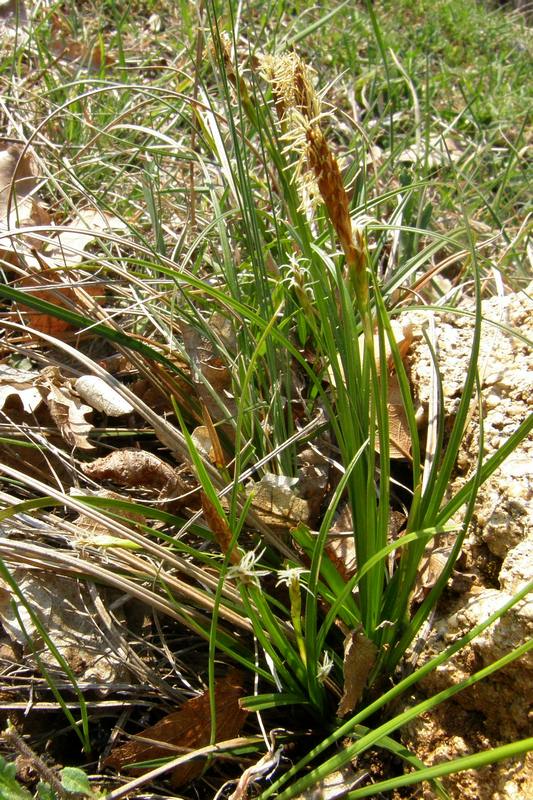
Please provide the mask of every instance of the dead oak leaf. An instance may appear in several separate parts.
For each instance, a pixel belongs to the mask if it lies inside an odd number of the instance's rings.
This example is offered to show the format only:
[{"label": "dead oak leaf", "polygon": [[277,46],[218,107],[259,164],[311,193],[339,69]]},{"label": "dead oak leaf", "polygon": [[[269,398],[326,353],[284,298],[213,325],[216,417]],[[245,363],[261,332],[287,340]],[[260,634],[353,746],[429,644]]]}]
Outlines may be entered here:
[{"label": "dead oak leaf", "polygon": [[307,524],[310,516],[309,502],[298,496],[292,487],[297,483],[299,479],[267,473],[260,481],[252,485],[251,491],[253,496],[252,507],[254,511],[262,521],[276,531],[282,533],[286,532],[291,528],[296,527],[301,523]]},{"label": "dead oak leaf", "polygon": [[[36,225],[45,226],[47,230],[39,232],[39,237],[25,238],[34,248],[34,252],[25,254],[24,258],[28,274],[20,279],[16,284],[32,295],[62,308],[68,308],[81,303],[85,306],[89,298],[96,302],[105,295],[106,289],[104,284],[83,271],[75,269],[86,258],[85,249],[103,234],[109,235],[113,231],[125,231],[126,225],[117,217],[95,208],[79,209],[71,220],[60,226],[56,226],[40,206],[36,205],[29,220],[20,222],[24,225]],[[21,305],[20,307],[29,326],[38,331],[59,337],[73,329],[71,323],[47,313]]]},{"label": "dead oak leaf", "polygon": [[0,257],[12,263],[18,263],[17,251],[25,244],[38,249],[42,246],[41,240],[31,235],[13,234],[13,238],[8,232],[22,228],[49,224],[50,218],[48,213],[31,195],[37,184],[34,159],[30,152],[19,143],[0,144]]},{"label": "dead oak leaf", "polygon": [[84,417],[93,411],[92,407],[83,403],[81,399],[72,387],[69,381],[64,378],[56,367],[48,367],[41,371],[37,384],[44,388],[44,398],[52,417],[62,436],[69,445],[82,449],[89,450],[94,449],[94,445],[88,441],[88,436],[93,427]]},{"label": "dead oak leaf", "polygon": [[354,710],[362,696],[370,671],[374,665],[377,653],[377,647],[366,635],[363,630],[349,632],[345,640],[343,669],[344,673],[344,692],[339,704],[337,712],[338,716],[343,717],[350,713]]},{"label": "dead oak leaf", "polygon": [[[395,371],[393,355],[389,340],[385,339],[385,357],[387,368],[387,379],[388,391],[387,406],[389,422],[389,450],[391,458],[402,458],[411,459],[411,436],[397,375]],[[413,339],[413,332],[410,326],[403,327],[397,322],[393,321],[391,325],[396,345],[401,359],[405,360]],[[380,345],[380,336],[374,335],[374,346],[376,357],[376,365],[379,375],[381,372]],[[360,337],[359,344],[361,355],[364,350],[364,338]],[[379,440],[376,436],[375,445],[376,449],[379,453]]]},{"label": "dead oak leaf", "polygon": [[55,12],[51,17],[51,40],[49,45],[50,51],[57,59],[67,64],[72,63],[78,63],[91,71],[99,71],[104,63],[107,66],[114,64],[114,60],[109,54],[103,53],[97,43],[92,47],[88,47],[86,43],[75,39],[66,18]]},{"label": "dead oak leaf", "polygon": [[24,371],[5,365],[0,365],[0,410],[2,410],[10,398],[14,396],[19,398],[21,404],[24,412],[30,414],[37,410],[43,401],[43,396],[36,383],[39,373],[30,371]]},{"label": "dead oak leaf", "polygon": [[[121,770],[136,763],[171,756],[181,752],[192,752],[209,744],[211,731],[210,691],[205,692],[185,702],[179,710],[168,715],[154,725],[146,729],[135,739],[120,747],[114,749],[105,761],[104,766]],[[244,693],[242,675],[238,670],[232,669],[225,678],[217,680],[214,687],[216,724],[216,740],[221,741],[234,738],[238,735],[249,713],[241,708],[239,702]],[[205,758],[192,760],[175,768],[171,774],[171,783],[174,788],[186,785],[199,776],[204,768]],[[138,774],[144,774],[150,768],[137,768]]]},{"label": "dead oak leaf", "polygon": [[135,449],[122,449],[83,465],[82,470],[87,476],[97,481],[106,480],[125,488],[140,489],[138,488],[154,489],[158,491],[159,498],[171,500],[177,498],[189,490],[173,468],[157,456],[149,452]]}]

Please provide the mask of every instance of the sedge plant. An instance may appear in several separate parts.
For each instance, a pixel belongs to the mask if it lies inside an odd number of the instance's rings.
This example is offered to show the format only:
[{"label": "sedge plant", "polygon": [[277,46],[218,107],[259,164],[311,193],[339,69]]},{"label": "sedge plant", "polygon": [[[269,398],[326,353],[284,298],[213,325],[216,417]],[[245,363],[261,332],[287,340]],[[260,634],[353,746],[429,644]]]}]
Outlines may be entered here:
[{"label": "sedge plant", "polygon": [[[466,485],[451,498],[448,489],[476,393],[482,294],[479,252],[465,210],[463,222],[449,234],[432,230],[426,197],[431,183],[426,163],[415,180],[403,174],[399,182],[382,191],[364,156],[362,169],[344,174],[336,152],[336,111],[324,113],[313,70],[290,47],[265,57],[240,49],[232,3],[226,17],[208,0],[200,34],[192,26],[188,48],[199,54],[194,77],[186,71],[187,45],[176,60],[172,81],[158,72],[150,83],[132,79],[125,67],[121,15],[117,29],[120,78],[107,76],[104,60],[99,76],[46,71],[46,96],[39,99],[41,117],[23,146],[27,149],[58,131],[75,156],[41,164],[48,188],[66,216],[87,201],[124,217],[129,234],[102,233],[80,269],[67,260],[56,273],[81,289],[67,302],[24,292],[17,280],[31,274],[33,261],[22,228],[10,231],[18,259],[4,259],[6,277],[0,295],[100,338],[170,401],[164,416],[82,349],[42,331],[32,331],[39,343],[76,374],[95,373],[130,402],[140,422],[136,430],[100,431],[100,443],[152,436],[172,463],[186,464],[200,499],[193,510],[170,511],[148,502],[95,496],[83,482],[82,457],[70,467],[76,491],[19,467],[3,463],[2,524],[24,534],[29,514],[39,530],[73,536],[73,513],[87,515],[106,536],[83,533],[79,548],[20,541],[0,547],[2,561],[98,580],[143,600],[209,648],[202,667],[211,688],[211,745],[216,746],[215,663],[238,663],[255,682],[256,691],[243,701],[265,727],[282,707],[323,738],[262,790],[260,797],[294,798],[372,748],[383,748],[413,769],[405,775],[354,789],[347,797],[367,796],[429,779],[437,796],[447,796],[437,779],[446,774],[522,754],[532,747],[529,739],[429,768],[401,744],[401,726],[528,652],[530,644],[521,645],[459,685],[397,713],[406,692],[523,599],[531,587],[524,587],[493,616],[401,680],[397,670],[440,598],[457,559],[473,513],[478,489],[532,429],[527,419],[493,457],[480,459]],[[470,257],[475,321],[470,363],[451,431],[446,431],[443,407],[435,414],[433,452],[421,443],[412,391],[392,323],[403,288],[415,291],[440,249]],[[298,481],[305,449],[313,451],[330,477],[315,491],[316,519],[279,519],[277,528],[256,498],[264,482],[292,486]],[[391,449],[388,372],[393,361],[411,444],[405,528],[396,539],[389,534],[395,464]],[[371,655],[352,716],[342,721],[335,715],[344,684],[342,635],[357,634]],[[418,608],[412,602],[426,546],[441,534],[454,532],[456,540],[441,575]],[[338,567],[328,548],[330,530],[341,507],[349,508],[357,569],[349,576]],[[39,434],[19,429],[6,443],[43,451]],[[83,291],[105,274],[109,295],[98,305]],[[90,718],[82,697],[79,703],[84,748],[89,749]],[[382,270],[392,237],[402,258],[394,268]],[[16,336],[29,328],[23,321],[5,321],[17,355]],[[55,232],[44,224],[34,234],[45,246]],[[291,38],[292,45],[320,29],[318,21]],[[386,54],[374,11],[370,16],[381,54]],[[196,428],[205,427],[211,447],[201,447]],[[396,154],[391,105],[390,150]],[[44,59],[43,40],[38,29],[33,35]],[[385,223],[380,214],[393,204],[395,210]],[[390,103],[395,91],[387,62]],[[174,698],[173,687],[161,681],[162,691]],[[365,152],[363,135],[354,152]],[[350,198],[345,178],[353,178]],[[107,164],[94,155],[105,151]]]}]

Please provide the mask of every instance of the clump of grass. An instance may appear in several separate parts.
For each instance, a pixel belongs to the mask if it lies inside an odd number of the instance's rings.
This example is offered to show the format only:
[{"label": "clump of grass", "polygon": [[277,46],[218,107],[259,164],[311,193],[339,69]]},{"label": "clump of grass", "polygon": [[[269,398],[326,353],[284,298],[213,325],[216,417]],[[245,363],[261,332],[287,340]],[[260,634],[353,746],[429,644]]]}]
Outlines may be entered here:
[{"label": "clump of grass", "polygon": [[[435,658],[389,688],[396,669],[441,596],[456,561],[472,515],[477,489],[531,429],[526,421],[493,458],[480,463],[465,487],[453,498],[446,495],[476,389],[476,362],[480,336],[482,263],[467,209],[447,226],[433,224],[427,198],[440,191],[423,156],[409,171],[395,160],[414,132],[409,125],[395,145],[392,116],[409,83],[400,69],[394,81],[372,78],[367,113],[387,103],[375,122],[392,146],[384,163],[374,172],[365,157],[354,159],[351,199],[339,163],[339,142],[361,156],[369,141],[344,142],[334,110],[324,117],[309,68],[296,53],[275,54],[262,62],[263,78],[250,69],[233,24],[224,25],[213,2],[206,3],[206,20],[210,46],[194,77],[182,51],[167,72],[146,83],[130,79],[127,66],[125,19],[119,28],[121,81],[80,71],[67,82],[60,68],[46,72],[47,91],[25,137],[38,147],[49,200],[60,217],[84,201],[110,207],[129,223],[129,236],[102,235],[92,256],[83,263],[82,282],[107,282],[105,306],[95,306],[80,292],[68,307],[59,307],[15,288],[8,271],[0,295],[69,321],[76,331],[89,329],[116,351],[167,400],[163,416],[82,349],[35,332],[47,357],[101,376],[127,398],[136,411],[135,422],[112,437],[103,425],[98,446],[117,448],[140,437],[174,464],[183,465],[202,500],[177,512],[123,498],[99,500],[88,493],[80,456],[71,463],[64,446],[59,459],[70,466],[60,488],[52,477],[36,482],[29,462],[21,469],[3,465],[12,492],[3,494],[3,518],[26,534],[23,513],[52,524],[64,537],[72,536],[72,512],[84,512],[113,536],[108,547],[89,542],[73,554],[65,543],[17,542],[8,560],[99,579],[141,599],[189,632],[191,643],[207,642],[208,652],[198,669],[214,688],[216,661],[240,663],[259,688],[245,701],[265,729],[271,729],[281,706],[322,739],[259,795],[293,798],[375,746],[402,758],[414,772],[349,792],[349,797],[367,796],[428,779],[441,797],[440,776],[524,753],[531,743],[518,742],[429,769],[401,746],[400,726],[523,655],[530,645],[521,646],[461,684],[400,713],[393,710],[413,685],[467,644],[526,595],[527,586],[493,616]],[[451,258],[467,251],[476,321],[471,360],[451,432],[445,436],[442,408],[435,416],[436,452],[424,452],[416,422],[414,400],[391,323],[403,299],[431,277],[434,257],[444,249]],[[287,523],[281,536],[254,499],[261,477],[298,478],[302,453],[310,446],[331,469],[313,526]],[[399,539],[389,536],[392,490],[386,351],[390,350],[399,384],[413,450],[406,525]],[[364,676],[357,708],[345,722],[335,717],[343,685],[343,640],[338,631],[358,633],[376,655]],[[465,509],[453,549],[438,581],[417,609],[411,599],[427,543],[445,531],[459,508]],[[346,578],[327,552],[328,536],[336,512],[346,501],[350,506],[358,571]],[[216,458],[202,451],[192,431],[202,420]],[[385,53],[382,30],[373,11],[374,51]],[[20,231],[13,232],[21,241],[19,272],[31,272]],[[29,358],[35,351],[11,338],[11,351]],[[23,131],[22,97],[9,97]],[[462,181],[462,172],[448,163],[450,185]],[[429,142],[430,108],[418,136]],[[428,291],[428,300],[452,312],[453,307]],[[89,738],[87,710],[80,700],[84,737]],[[125,513],[141,514],[145,521],[124,525]],[[7,320],[6,329],[23,333],[25,325]],[[53,139],[58,136],[68,154],[58,153]],[[305,737],[286,731],[305,750]],[[190,29],[188,47],[201,52]],[[45,32],[34,31],[37,53]]]}]

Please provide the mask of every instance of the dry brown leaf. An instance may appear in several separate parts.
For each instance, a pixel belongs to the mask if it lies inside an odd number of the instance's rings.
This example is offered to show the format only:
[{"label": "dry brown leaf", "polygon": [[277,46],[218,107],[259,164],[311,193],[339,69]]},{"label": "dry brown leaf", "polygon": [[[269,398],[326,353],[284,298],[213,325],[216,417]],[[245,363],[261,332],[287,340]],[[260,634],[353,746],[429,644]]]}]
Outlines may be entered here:
[{"label": "dry brown leaf", "polygon": [[206,426],[197,426],[192,432],[191,437],[198,452],[211,463],[214,463],[215,457],[211,439],[209,432]]},{"label": "dry brown leaf", "polygon": [[101,458],[96,459],[91,463],[82,465],[82,469],[85,474],[95,480],[108,480],[119,486],[135,489],[145,488],[158,490],[159,499],[168,501],[177,499],[188,490],[174,469],[160,458],[150,452],[134,449],[122,449]]},{"label": "dry brown leaf", "polygon": [[[102,298],[105,294],[105,284],[88,280],[88,276],[72,269],[83,261],[85,248],[95,240],[100,233],[116,230],[124,231],[126,227],[122,221],[114,216],[93,208],[79,210],[74,218],[63,226],[64,230],[56,230],[49,217],[39,205],[33,210],[31,219],[23,224],[48,225],[48,240],[39,239],[31,242],[38,253],[25,256],[26,264],[32,272],[17,282],[23,289],[31,291],[32,295],[63,308],[75,305],[78,300],[81,291],[93,298]],[[72,330],[72,326],[69,322],[22,305],[21,309],[29,326],[41,332],[60,337],[65,333]],[[34,218],[37,211],[40,218]]]},{"label": "dry brown leaf", "polygon": [[[102,519],[95,519],[85,514],[79,514],[74,521],[74,528],[72,532],[74,545],[81,548],[88,546],[99,546],[108,547],[112,545],[120,546],[124,544],[124,540],[110,534],[108,524]],[[122,525],[133,528],[135,523],[143,524],[147,521],[144,515],[133,510],[127,510],[121,509],[120,513]],[[91,493],[91,496],[116,500],[127,501],[132,506],[130,499],[113,491],[101,489]],[[130,539],[128,545],[129,549],[136,549]],[[75,494],[74,489],[70,492]]]},{"label": "dry brown leaf", "polygon": [[299,479],[271,474],[267,474],[250,489],[253,494],[252,507],[262,521],[273,529],[282,532],[286,532],[301,523],[307,524],[310,515],[308,502],[297,495],[292,488]]},{"label": "dry brown leaf", "polygon": [[[19,279],[17,285],[26,293],[57,306],[64,308],[76,302],[76,290],[59,280],[57,273],[47,270]],[[33,309],[27,305],[17,303],[15,307],[21,312],[26,323],[30,328],[45,334],[59,338],[72,331],[72,325],[67,321],[56,317],[50,314]],[[99,290],[97,294],[101,295],[103,291]],[[76,284],[80,283],[75,279]]]},{"label": "dry brown leaf", "polygon": [[[389,420],[389,446],[391,458],[404,458],[411,459],[411,438],[398,380],[394,367],[391,347],[387,337],[385,344],[385,350],[388,372],[388,401],[387,405]],[[402,326],[399,322],[391,321],[392,328],[401,359],[404,360],[412,343],[413,335],[411,326]],[[382,369],[379,356],[379,336],[375,335],[374,344],[376,355],[376,363],[379,373]],[[360,337],[359,345],[361,352],[364,348],[364,337]],[[379,453],[379,441],[376,437],[375,447]]]},{"label": "dry brown leaf", "polygon": [[[210,699],[209,692],[205,691],[200,695],[185,702],[178,711],[171,713],[154,725],[144,730],[137,738],[145,741],[133,740],[122,746],[114,749],[105,761],[104,766],[121,770],[137,762],[172,756],[184,752],[194,751],[209,744],[211,728]],[[236,737],[244,724],[248,712],[241,708],[239,702],[244,693],[242,675],[238,670],[232,669],[225,678],[217,680],[214,687],[216,716],[216,741],[222,741]],[[186,785],[200,775],[204,767],[205,759],[201,758],[177,767],[171,774],[171,783],[174,788]],[[137,772],[142,775],[149,770],[140,768]]]},{"label": "dry brown leaf", "polygon": [[0,217],[7,217],[10,194],[22,201],[37,185],[37,179],[34,173],[34,168],[31,154],[19,143],[0,143]]},{"label": "dry brown leaf", "polygon": [[212,445],[213,457],[213,462],[218,469],[226,467],[226,460],[219,437],[208,410],[204,403],[202,401],[202,417]]},{"label": "dry brown leaf", "polygon": [[4,406],[10,397],[15,396],[19,398],[25,413],[32,413],[37,410],[43,401],[43,394],[36,382],[40,375],[38,372],[26,371],[22,371],[6,365],[0,365],[0,411]]},{"label": "dry brown leaf", "polygon": [[[14,571],[13,575],[27,603],[59,651],[76,675],[84,681],[97,683],[103,688],[124,676],[125,671],[124,664],[104,637],[94,620],[83,584],[74,579],[46,572],[19,569]],[[43,641],[38,628],[25,604],[6,586],[0,594],[0,619],[3,627],[12,641],[23,644],[31,661],[31,649],[28,643],[29,636],[46,666],[54,670],[60,669],[57,659]],[[18,615],[13,608],[14,601]]]},{"label": "dry brown leaf", "polygon": [[[191,376],[198,396],[208,410],[211,420],[218,423],[225,416],[223,410],[206,385],[206,382],[220,398],[230,416],[236,416],[236,403],[229,393],[231,385],[231,375],[226,365],[213,351],[213,346],[207,337],[201,335],[195,327],[181,324],[184,346],[191,364]],[[228,436],[232,434],[227,425],[225,430]]]},{"label": "dry brown leaf", "polygon": [[329,558],[345,581],[347,581],[355,574],[357,567],[357,562],[355,546],[353,517],[349,503],[345,502],[340,509],[334,523],[328,534],[325,550]]},{"label": "dry brown leaf", "polygon": [[[327,555],[345,581],[347,581],[354,576],[357,570],[357,560],[354,535],[354,527],[352,511],[348,502],[344,502],[341,506],[333,524],[328,534],[325,549]],[[407,521],[404,514],[391,508],[389,515],[388,534],[389,540],[396,539]]]},{"label": "dry brown leaf", "polygon": [[69,63],[79,62],[90,70],[99,71],[103,63],[109,65],[114,64],[114,59],[105,53],[102,61],[102,51],[97,43],[90,49],[85,43],[74,40],[69,26],[65,18],[56,13],[51,16],[51,33],[52,35],[49,47],[52,54],[59,60]]},{"label": "dry brown leaf", "polygon": [[65,379],[57,367],[48,367],[42,370],[37,384],[44,388],[44,398],[52,417],[62,436],[69,445],[87,450],[95,448],[87,438],[93,427],[84,417],[93,411],[91,407],[82,403],[80,398],[72,387],[71,382]]},{"label": "dry brown leaf", "polygon": [[[11,229],[49,224],[50,218],[48,213],[30,194],[37,184],[34,162],[31,153],[20,144],[0,143],[0,235]],[[16,235],[16,248],[10,238],[3,236],[0,240],[0,258],[14,263],[18,261],[16,251],[24,243],[38,249],[42,246],[41,240],[29,234],[24,236]]]},{"label": "dry brown leaf", "polygon": [[[226,555],[231,545],[232,533],[225,519],[221,517],[217,510],[204,491],[201,491],[201,497],[203,514],[208,526],[213,533],[218,544],[224,555]],[[232,564],[239,564],[241,559],[238,549],[235,545],[231,551],[230,560]]]},{"label": "dry brown leaf", "polygon": [[[390,436],[390,454],[392,458],[404,458],[411,459],[411,440],[398,382],[394,369],[394,361],[388,337],[385,341],[385,357],[387,366],[388,392],[389,396],[388,405]],[[401,359],[404,360],[411,346],[413,335],[411,326],[402,326],[393,320],[391,324],[395,340]],[[380,345],[379,335],[375,334],[374,339],[374,347],[377,372],[381,374],[381,363],[379,351]],[[335,385],[335,371],[329,366],[327,373],[329,381]],[[359,349],[362,358],[365,348],[364,336],[360,335],[359,340]],[[344,372],[339,358],[337,366],[341,376]],[[379,442],[376,436],[375,447],[379,453]]]},{"label": "dry brown leaf", "polygon": [[121,219],[114,215],[96,208],[91,207],[77,210],[74,218],[62,226],[62,230],[55,231],[51,229],[52,236],[47,245],[44,255],[49,266],[65,265],[73,266],[83,261],[85,248],[94,241],[100,233],[109,233],[113,231],[123,232],[127,231],[127,226]]},{"label": "dry brown leaf", "polygon": [[[92,426],[85,421],[84,416],[94,409],[112,416],[118,416],[130,412],[134,409],[113,389],[100,378],[93,376],[84,376],[76,380],[65,378],[57,368],[46,368],[40,372],[23,371],[4,365],[0,365],[0,410],[4,408],[7,401],[14,396],[19,398],[25,413],[34,413],[45,400],[49,408],[51,415],[69,444],[87,448],[92,446],[73,441],[80,434],[84,439]],[[79,399],[88,401],[88,406],[82,405]]]},{"label": "dry brown leaf", "polygon": [[[388,385],[388,401],[387,405],[389,420],[389,450],[391,458],[405,458],[411,461],[411,437],[407,417],[403,403],[400,387],[396,374],[389,374]],[[378,441],[375,445],[379,451]]]},{"label": "dry brown leaf", "polygon": [[[308,502],[309,508],[309,526],[314,527],[320,519],[320,512],[325,500],[330,481],[330,463],[319,450],[315,439],[315,448],[307,448],[298,454],[298,488],[299,496]],[[319,442],[325,450],[329,450],[330,444],[327,440]]]},{"label": "dry brown leaf", "polygon": [[338,716],[342,717],[353,711],[357,705],[363,693],[370,671],[374,665],[377,653],[377,647],[365,634],[362,630],[350,632],[344,641],[344,692],[339,704],[337,712]]},{"label": "dry brown leaf", "polygon": [[419,603],[423,601],[435,584],[442,573],[445,567],[452,549],[451,546],[438,547],[432,542],[427,546],[422,560],[420,566],[414,589],[411,598],[412,602]]}]

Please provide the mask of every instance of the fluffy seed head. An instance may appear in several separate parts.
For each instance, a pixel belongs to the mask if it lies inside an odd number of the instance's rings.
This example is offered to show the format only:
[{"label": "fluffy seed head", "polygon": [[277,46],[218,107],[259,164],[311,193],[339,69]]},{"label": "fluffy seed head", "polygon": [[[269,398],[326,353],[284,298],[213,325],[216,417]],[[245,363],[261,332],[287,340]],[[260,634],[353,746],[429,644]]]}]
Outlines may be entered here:
[{"label": "fluffy seed head", "polygon": [[287,121],[295,111],[309,121],[317,119],[320,115],[320,102],[314,89],[310,70],[295,52],[277,56],[266,56],[262,63],[262,72],[266,80],[271,84],[278,116],[281,121]]}]

